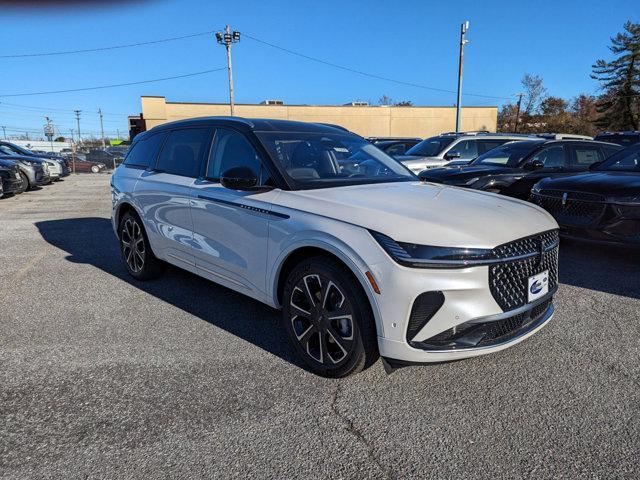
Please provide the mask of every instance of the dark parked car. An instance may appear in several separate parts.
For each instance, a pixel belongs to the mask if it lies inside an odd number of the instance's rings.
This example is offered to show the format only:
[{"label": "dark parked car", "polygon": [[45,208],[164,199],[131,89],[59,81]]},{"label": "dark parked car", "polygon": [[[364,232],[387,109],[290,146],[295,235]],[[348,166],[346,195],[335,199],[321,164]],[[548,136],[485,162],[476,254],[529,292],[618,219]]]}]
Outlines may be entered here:
[{"label": "dark parked car", "polygon": [[422,141],[422,138],[394,138],[374,137],[367,139],[381,150],[391,156],[398,155],[404,155],[406,151]]},{"label": "dark parked car", "polygon": [[13,152],[13,154],[28,157],[33,157],[55,162],[61,167],[59,169],[55,168],[56,172],[59,170],[55,177],[58,178],[64,177],[70,174],[70,171],[68,167],[68,161],[63,157],[57,154],[48,154],[44,152],[36,152],[6,141],[0,141],[0,149],[7,153]]},{"label": "dark parked car", "polygon": [[610,243],[640,245],[640,143],[639,143],[618,152],[600,164],[595,164],[590,172],[557,179],[544,179],[535,185],[532,191],[532,201],[552,214],[561,227],[561,234],[567,237]]},{"label": "dark parked car", "polygon": [[615,143],[626,147],[640,142],[640,131],[623,131],[621,132],[604,132],[597,135],[594,139],[600,141]]},{"label": "dark parked car", "polygon": [[529,199],[532,186],[543,178],[568,175],[586,171],[593,163],[600,162],[622,148],[618,145],[600,142],[575,140],[544,140],[540,139],[508,143],[489,151],[466,166],[448,167],[426,170],[419,174],[421,180],[494,192],[522,199]]},{"label": "dark parked car", "polygon": [[104,164],[108,168],[114,168],[122,163],[123,157],[122,155],[118,155],[102,150],[92,150],[85,155],[86,161]]},{"label": "dark parked car", "polygon": [[86,156],[77,156],[74,163],[73,159],[70,167],[77,173],[83,173],[87,172],[92,173],[98,173],[106,169],[107,167],[104,163],[91,161],[86,160]]},{"label": "dark parked car", "polygon": [[17,193],[22,193],[24,190],[24,183],[20,174],[20,170],[16,163],[10,160],[4,160],[0,159],[0,182],[1,186],[0,191],[0,196],[4,196]]}]

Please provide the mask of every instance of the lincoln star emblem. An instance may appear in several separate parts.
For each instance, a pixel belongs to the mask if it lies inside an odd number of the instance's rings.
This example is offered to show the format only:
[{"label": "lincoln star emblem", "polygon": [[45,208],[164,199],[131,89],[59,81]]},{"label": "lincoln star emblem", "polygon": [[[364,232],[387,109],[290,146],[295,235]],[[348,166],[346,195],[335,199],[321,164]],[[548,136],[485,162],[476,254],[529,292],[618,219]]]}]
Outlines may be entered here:
[{"label": "lincoln star emblem", "polygon": [[565,206],[567,202],[567,199],[568,195],[565,191],[562,196],[562,205]]}]

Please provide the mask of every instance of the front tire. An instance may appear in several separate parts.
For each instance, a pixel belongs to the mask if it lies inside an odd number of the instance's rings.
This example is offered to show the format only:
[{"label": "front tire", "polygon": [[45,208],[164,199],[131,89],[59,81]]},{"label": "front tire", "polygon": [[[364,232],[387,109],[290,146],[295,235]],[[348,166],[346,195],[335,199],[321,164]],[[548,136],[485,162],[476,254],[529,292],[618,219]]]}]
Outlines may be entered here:
[{"label": "front tire", "polygon": [[288,277],[284,288],[283,301],[283,322],[297,352],[306,364],[313,372],[326,377],[338,378],[357,373],[373,364],[379,357],[375,324],[368,299],[357,280],[349,270],[337,261],[327,257],[315,257],[303,261],[295,267]]},{"label": "front tire", "polygon": [[28,177],[23,172],[19,172],[22,180],[22,185],[20,189],[17,193],[22,193],[33,188],[30,184],[29,181]]},{"label": "front tire", "polygon": [[124,265],[130,275],[139,280],[148,280],[159,277],[164,272],[164,263],[157,258],[152,251],[147,236],[140,218],[136,215],[130,212],[126,212],[121,219],[118,232],[121,254]]},{"label": "front tire", "polygon": [[91,172],[94,173],[98,173],[100,172],[100,168],[96,165],[92,165],[94,166],[91,166]]}]

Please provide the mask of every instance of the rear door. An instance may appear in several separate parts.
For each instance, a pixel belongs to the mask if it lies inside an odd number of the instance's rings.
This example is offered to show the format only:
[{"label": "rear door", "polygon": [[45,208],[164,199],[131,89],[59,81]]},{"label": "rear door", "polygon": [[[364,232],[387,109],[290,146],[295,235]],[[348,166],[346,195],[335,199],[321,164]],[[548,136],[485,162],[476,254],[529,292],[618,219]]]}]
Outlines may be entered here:
[{"label": "rear door", "polygon": [[195,264],[193,253],[193,225],[190,208],[190,193],[195,180],[199,175],[202,163],[208,154],[213,131],[212,127],[191,127],[173,130],[169,132],[154,167],[141,173],[135,189],[135,197],[143,212],[143,219],[152,247],[157,255],[181,266],[194,268]]}]

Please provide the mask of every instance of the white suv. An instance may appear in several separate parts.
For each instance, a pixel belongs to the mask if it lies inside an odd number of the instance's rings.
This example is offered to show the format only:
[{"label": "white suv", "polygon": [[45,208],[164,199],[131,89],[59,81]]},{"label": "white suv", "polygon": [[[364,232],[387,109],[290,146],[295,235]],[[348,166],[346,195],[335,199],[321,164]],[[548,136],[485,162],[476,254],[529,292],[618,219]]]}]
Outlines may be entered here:
[{"label": "white suv", "polygon": [[410,171],[359,136],[327,125],[272,120],[211,117],[166,124],[139,135],[112,178],[113,226],[119,239],[125,269],[138,280],[159,276],[165,261],[282,310],[283,324],[299,354],[314,372],[336,378],[362,370],[382,355],[387,365],[397,362],[440,362],[491,353],[516,344],[539,330],[553,315],[552,297],[557,287],[558,226],[549,214],[534,205],[494,194],[420,182]]},{"label": "white suv", "polygon": [[427,138],[406,151],[404,155],[394,155],[394,158],[402,163],[413,172],[417,174],[426,169],[441,167],[452,163],[461,164],[469,163],[474,159],[492,149],[502,145],[507,142],[531,139],[529,135],[492,133],[482,132],[444,133],[433,137]]}]

